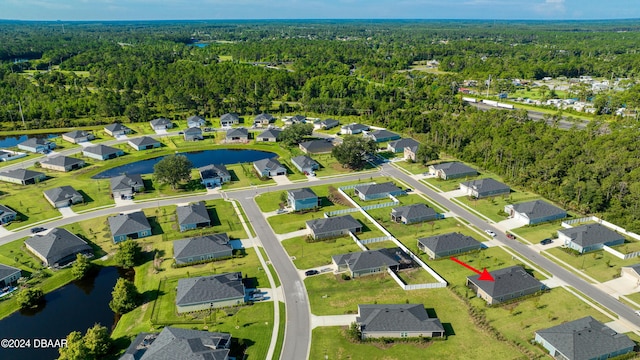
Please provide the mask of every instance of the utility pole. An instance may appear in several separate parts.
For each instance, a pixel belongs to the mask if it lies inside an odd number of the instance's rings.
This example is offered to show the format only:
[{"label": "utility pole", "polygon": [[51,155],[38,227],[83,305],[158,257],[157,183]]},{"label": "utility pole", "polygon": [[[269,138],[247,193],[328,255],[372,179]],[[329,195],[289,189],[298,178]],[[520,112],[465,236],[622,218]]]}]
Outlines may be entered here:
[{"label": "utility pole", "polygon": [[24,117],[21,105],[21,103],[22,102],[18,101],[19,105],[19,109],[23,125],[24,128],[26,128],[26,126]]}]

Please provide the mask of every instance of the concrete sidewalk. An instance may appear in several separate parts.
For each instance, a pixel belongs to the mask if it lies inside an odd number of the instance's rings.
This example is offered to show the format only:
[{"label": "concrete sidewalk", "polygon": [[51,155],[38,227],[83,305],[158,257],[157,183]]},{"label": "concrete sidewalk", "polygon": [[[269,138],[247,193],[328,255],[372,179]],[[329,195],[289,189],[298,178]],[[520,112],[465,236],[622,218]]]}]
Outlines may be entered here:
[{"label": "concrete sidewalk", "polygon": [[336,326],[347,326],[356,321],[357,314],[348,314],[346,315],[337,315],[321,316],[311,315],[311,323],[312,329],[317,327]]}]

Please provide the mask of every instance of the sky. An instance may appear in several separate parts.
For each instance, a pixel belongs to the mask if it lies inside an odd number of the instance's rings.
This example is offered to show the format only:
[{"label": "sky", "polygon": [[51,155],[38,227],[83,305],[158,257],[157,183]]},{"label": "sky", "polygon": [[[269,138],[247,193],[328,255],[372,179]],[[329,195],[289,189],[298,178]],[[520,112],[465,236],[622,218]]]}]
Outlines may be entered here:
[{"label": "sky", "polygon": [[519,20],[575,20],[640,18],[640,5],[637,0],[0,0],[0,19],[25,20],[149,20],[250,19],[496,19]]}]

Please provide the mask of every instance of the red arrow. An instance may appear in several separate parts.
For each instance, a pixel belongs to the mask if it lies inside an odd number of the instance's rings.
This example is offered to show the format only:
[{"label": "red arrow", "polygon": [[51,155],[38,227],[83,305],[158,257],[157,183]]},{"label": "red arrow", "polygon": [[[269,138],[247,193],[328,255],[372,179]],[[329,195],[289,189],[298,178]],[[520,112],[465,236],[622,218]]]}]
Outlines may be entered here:
[{"label": "red arrow", "polygon": [[461,261],[455,257],[451,257],[451,260],[467,268],[480,275],[478,279],[478,280],[485,281],[495,281],[491,274],[484,267],[483,271],[480,271],[465,263]]}]

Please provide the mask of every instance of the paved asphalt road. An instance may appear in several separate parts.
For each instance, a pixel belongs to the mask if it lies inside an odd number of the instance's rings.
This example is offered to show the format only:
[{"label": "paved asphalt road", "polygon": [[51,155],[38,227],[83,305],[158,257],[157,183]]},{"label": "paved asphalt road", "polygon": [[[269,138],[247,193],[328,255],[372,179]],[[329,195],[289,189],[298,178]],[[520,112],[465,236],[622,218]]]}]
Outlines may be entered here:
[{"label": "paved asphalt road", "polygon": [[615,313],[620,317],[635,325],[640,327],[640,317],[637,316],[632,309],[588,282],[558,265],[521,242],[507,239],[505,234],[473,214],[454,203],[440,194],[389,164],[383,165],[383,172],[403,181],[426,195],[478,228],[483,230],[488,229],[493,230],[497,235],[496,239],[503,244],[513,249],[532,263],[588,296],[595,302]]},{"label": "paved asphalt road", "polygon": [[[585,120],[579,120],[575,122],[568,121],[566,116],[562,116],[562,119],[558,121],[558,128],[563,129],[572,129],[574,126],[578,129],[585,129],[589,121]],[[481,110],[497,110],[512,111],[508,109],[499,108],[481,103],[467,103]],[[544,113],[535,111],[527,110],[529,118],[536,121],[544,120],[544,115],[550,115]],[[553,126],[553,121],[548,119],[547,124]]]}]

